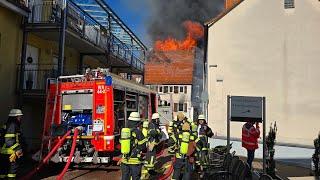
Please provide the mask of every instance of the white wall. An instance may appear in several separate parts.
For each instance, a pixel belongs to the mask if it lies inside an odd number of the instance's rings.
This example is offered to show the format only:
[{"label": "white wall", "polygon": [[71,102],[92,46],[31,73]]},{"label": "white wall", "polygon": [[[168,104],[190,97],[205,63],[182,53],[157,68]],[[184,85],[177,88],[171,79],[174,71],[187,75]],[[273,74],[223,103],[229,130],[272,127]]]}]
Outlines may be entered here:
[{"label": "white wall", "polygon": [[[171,105],[173,109],[173,103],[183,103],[181,104],[187,103],[187,107],[188,109],[186,113],[186,115],[191,115],[190,118],[192,115],[190,111],[192,110],[191,107],[191,95],[192,87],[191,85],[158,85],[158,91],[160,98],[161,101],[166,101],[170,104],[172,100],[172,104]],[[170,87],[178,86],[179,93],[176,93],[168,91],[168,93],[164,93],[162,88],[162,92],[159,92],[160,88],[159,87],[162,86],[164,89],[164,86],[169,86],[169,91],[170,89]],[[184,87],[187,87],[187,93],[184,93]],[[183,92],[180,92],[180,87],[183,87]],[[176,116],[177,114],[177,112],[173,112],[173,115]],[[174,88],[173,89],[174,91]]]},{"label": "white wall", "polygon": [[[284,142],[309,145],[313,145],[313,140],[317,135],[320,129],[320,83],[318,83],[320,75],[320,45],[320,2],[316,0],[296,0],[294,9],[284,10],[284,0],[246,0],[209,28],[208,41],[208,65],[218,64],[218,68],[209,68],[208,75],[209,107],[209,123],[218,135],[226,135],[226,95],[267,96],[267,125],[274,121],[278,122],[278,142]],[[241,123],[231,123],[231,136],[241,138]],[[216,82],[217,79],[223,79],[223,82]]]}]

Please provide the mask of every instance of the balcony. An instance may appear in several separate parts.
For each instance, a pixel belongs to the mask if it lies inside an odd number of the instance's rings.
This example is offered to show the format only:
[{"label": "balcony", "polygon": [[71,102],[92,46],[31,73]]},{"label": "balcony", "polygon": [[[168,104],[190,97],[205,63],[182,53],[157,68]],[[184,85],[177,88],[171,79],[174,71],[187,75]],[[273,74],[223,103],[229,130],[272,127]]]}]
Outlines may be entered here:
[{"label": "balcony", "polygon": [[[54,79],[58,77],[58,74],[57,65],[51,64],[33,64],[31,65],[26,65],[23,74],[24,72],[24,77],[25,77],[23,82],[21,82],[19,78],[19,74],[21,69],[21,65],[18,65],[17,70],[17,78],[18,76],[16,83],[17,91],[22,93],[25,97],[40,97],[45,96],[47,84],[49,79]],[[79,67],[66,67],[64,73],[64,75],[70,75],[77,74],[78,68]]]},{"label": "balcony", "polygon": [[[67,7],[66,11],[67,13],[66,46],[73,47],[82,54],[96,54],[99,61],[107,63],[112,66],[116,67],[135,74],[142,74],[144,70],[144,59],[145,49],[143,48],[140,50],[133,47],[123,42],[119,39],[108,29],[82,9],[71,1],[67,1]],[[59,29],[60,27],[62,10],[60,5],[49,2],[44,2],[41,4],[35,4],[30,7],[31,11],[27,26],[26,25],[27,30],[44,39],[54,41],[59,41]]]}]

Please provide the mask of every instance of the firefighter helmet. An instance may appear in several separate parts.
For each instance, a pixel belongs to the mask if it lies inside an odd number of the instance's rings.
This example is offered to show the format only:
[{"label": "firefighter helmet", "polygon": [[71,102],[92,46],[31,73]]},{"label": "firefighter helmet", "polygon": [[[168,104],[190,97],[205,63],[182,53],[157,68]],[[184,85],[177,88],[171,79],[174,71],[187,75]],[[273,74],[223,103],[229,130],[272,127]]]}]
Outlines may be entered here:
[{"label": "firefighter helmet", "polygon": [[198,120],[206,120],[205,116],[202,114],[198,116]]},{"label": "firefighter helmet", "polygon": [[179,112],[177,116],[177,119],[180,121],[184,120],[185,116],[182,112]]},{"label": "firefighter helmet", "polygon": [[128,120],[133,121],[141,121],[140,114],[137,112],[131,112],[129,117]]},{"label": "firefighter helmet", "polygon": [[152,119],[159,119],[159,113],[153,113],[152,115]]},{"label": "firefighter helmet", "polygon": [[11,109],[9,115],[7,116],[12,117],[22,116],[23,114],[21,110],[19,109]]}]

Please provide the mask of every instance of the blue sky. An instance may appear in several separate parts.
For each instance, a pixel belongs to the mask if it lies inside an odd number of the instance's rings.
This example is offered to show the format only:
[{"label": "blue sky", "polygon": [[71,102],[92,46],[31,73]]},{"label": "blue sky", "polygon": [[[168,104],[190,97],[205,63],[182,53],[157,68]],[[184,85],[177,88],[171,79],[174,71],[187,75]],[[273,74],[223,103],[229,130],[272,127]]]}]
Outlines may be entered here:
[{"label": "blue sky", "polygon": [[[149,36],[148,36],[145,22],[147,21],[148,16],[150,13],[146,7],[147,5],[142,3],[144,2],[143,1],[121,0],[105,0],[107,3],[112,9],[121,19],[138,37],[145,45],[150,47],[151,43]],[[132,2],[137,3],[139,4],[132,4]]]}]

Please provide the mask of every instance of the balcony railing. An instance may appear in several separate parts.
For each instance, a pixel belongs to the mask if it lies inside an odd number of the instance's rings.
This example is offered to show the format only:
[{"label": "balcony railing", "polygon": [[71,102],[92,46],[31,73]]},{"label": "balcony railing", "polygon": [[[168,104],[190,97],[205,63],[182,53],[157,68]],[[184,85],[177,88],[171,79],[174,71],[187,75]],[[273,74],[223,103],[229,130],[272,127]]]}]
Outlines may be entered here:
[{"label": "balcony railing", "polygon": [[[67,8],[67,27],[76,33],[81,37],[110,53],[110,54],[127,63],[138,70],[143,71],[144,69],[144,65],[143,60],[135,56],[131,47],[124,43],[115,36],[108,30],[79,7],[74,4],[70,1],[68,1]],[[61,14],[62,10],[59,5],[51,2],[44,2],[41,4],[36,4],[31,7],[31,15],[29,18],[29,24],[52,24],[59,25],[61,18]]]},{"label": "balcony railing", "polygon": [[[44,93],[44,92],[46,88],[47,80],[50,78],[57,78],[58,76],[58,69],[57,65],[49,64],[34,64],[30,65],[25,65],[24,72],[24,79],[22,83],[19,78],[17,81],[17,87],[21,90],[26,92],[30,91],[35,92],[40,92]],[[70,75],[77,74],[78,67],[66,67],[64,73],[64,75]],[[21,65],[18,65],[17,70],[17,77],[21,77],[19,75],[20,73]]]}]

